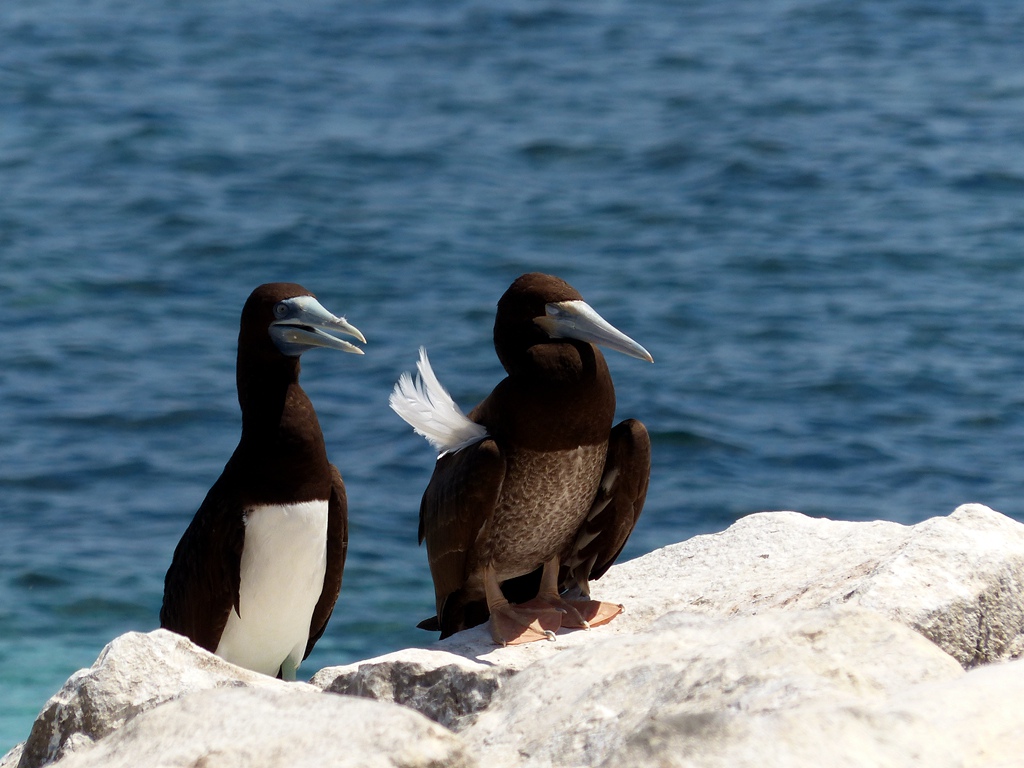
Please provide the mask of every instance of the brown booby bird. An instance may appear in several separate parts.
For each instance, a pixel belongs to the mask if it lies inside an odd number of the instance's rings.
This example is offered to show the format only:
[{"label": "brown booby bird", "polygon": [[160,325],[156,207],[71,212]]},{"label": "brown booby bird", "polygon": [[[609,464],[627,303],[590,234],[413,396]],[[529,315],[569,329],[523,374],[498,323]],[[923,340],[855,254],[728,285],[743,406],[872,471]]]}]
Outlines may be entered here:
[{"label": "brown booby bird", "polygon": [[351,324],[327,311],[308,290],[297,284],[271,283],[256,288],[243,306],[239,335],[236,378],[243,423],[240,442],[177,545],[166,579],[160,626],[186,636],[199,645],[233,663],[263,673],[294,680],[299,665],[323,633],[339,594],[347,547],[347,497],[340,473],[328,460],[324,440],[313,406],[298,382],[300,354],[317,346],[363,355],[362,350],[332,334],[346,334],[366,343],[362,334]]},{"label": "brown booby bird", "polygon": [[[389,401],[393,409],[441,452],[420,507],[419,541],[425,541],[435,590],[437,617],[419,626],[439,630],[442,638],[490,619],[492,636],[500,645],[550,638],[559,627],[586,627],[610,621],[623,607],[590,599],[589,581],[599,578],[619,555],[643,508],[650,471],[650,441],[644,425],[629,419],[612,428],[616,401],[611,376],[597,344],[653,363],[650,353],[599,316],[566,281],[532,272],[517,279],[498,302],[494,331],[495,350],[508,376],[466,417],[437,380],[421,348],[417,380],[403,373]],[[523,595],[523,577],[539,570],[539,584]]]}]

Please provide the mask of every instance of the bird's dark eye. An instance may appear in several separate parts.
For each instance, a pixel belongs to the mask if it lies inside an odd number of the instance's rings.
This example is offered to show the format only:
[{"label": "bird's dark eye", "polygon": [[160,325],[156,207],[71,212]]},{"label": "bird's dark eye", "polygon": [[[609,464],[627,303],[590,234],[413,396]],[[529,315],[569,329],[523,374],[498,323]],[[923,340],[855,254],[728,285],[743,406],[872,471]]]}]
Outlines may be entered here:
[{"label": "bird's dark eye", "polygon": [[289,312],[289,306],[284,302],[278,302],[274,307],[274,313],[277,318],[282,318],[286,317]]}]

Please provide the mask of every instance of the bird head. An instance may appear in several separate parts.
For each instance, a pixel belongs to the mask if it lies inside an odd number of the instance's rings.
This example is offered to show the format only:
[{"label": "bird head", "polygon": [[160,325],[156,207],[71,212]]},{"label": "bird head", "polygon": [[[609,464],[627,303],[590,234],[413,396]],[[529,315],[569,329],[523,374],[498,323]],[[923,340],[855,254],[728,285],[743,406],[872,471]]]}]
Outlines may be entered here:
[{"label": "bird head", "polygon": [[529,273],[518,278],[499,300],[494,329],[495,348],[504,367],[510,372],[519,367],[525,358],[566,353],[565,345],[570,345],[578,351],[593,344],[653,363],[653,358],[643,347],[602,318],[571,285],[559,278],[541,273]]},{"label": "bird head", "polygon": [[362,355],[364,350],[338,337],[338,333],[348,335],[365,344],[365,339],[360,331],[342,317],[337,317],[323,307],[311,292],[295,283],[267,283],[256,288],[245,303],[242,313],[239,341],[239,349],[247,348],[262,357],[275,357],[296,358],[309,349],[323,347]]}]

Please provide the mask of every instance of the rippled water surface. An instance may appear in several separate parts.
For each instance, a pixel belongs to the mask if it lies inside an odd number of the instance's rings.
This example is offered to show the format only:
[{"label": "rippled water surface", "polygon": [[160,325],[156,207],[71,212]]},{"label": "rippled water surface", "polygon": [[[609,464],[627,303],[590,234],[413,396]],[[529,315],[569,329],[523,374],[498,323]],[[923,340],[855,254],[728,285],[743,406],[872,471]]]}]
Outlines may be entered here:
[{"label": "rippled water surface", "polygon": [[789,0],[661,2],[246,2],[5,0],[0,21],[0,752],[23,738],[46,698],[118,633],[156,628],[164,573],[178,538],[236,443],[239,425],[233,370],[239,309],[252,287],[268,280],[300,281],[367,334],[365,358],[316,351],[304,357],[303,379],[350,492],[351,546],[341,602],[303,673],[433,639],[413,624],[433,611],[425,554],[416,545],[417,511],[434,456],[387,408],[388,390],[424,343],[442,380],[465,407],[475,405],[502,375],[489,340],[495,300],[519,273],[541,269],[568,278],[603,315],[653,352],[655,366],[610,353],[621,415],[643,419],[655,442],[650,497],[626,557],[725,526],[751,511],[785,508],[837,518],[914,522],[976,500],[1024,520],[1024,314],[1024,6],[1012,0]]}]

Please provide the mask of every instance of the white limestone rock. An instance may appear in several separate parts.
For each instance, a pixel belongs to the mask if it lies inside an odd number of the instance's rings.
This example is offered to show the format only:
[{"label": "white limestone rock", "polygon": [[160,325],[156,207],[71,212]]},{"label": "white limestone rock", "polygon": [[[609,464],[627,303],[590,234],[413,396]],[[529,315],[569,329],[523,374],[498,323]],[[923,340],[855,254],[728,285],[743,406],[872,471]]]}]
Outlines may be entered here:
[{"label": "white limestone rock", "polygon": [[24,743],[22,743],[17,745],[1,758],[0,759],[0,768],[16,768],[20,762],[24,747]]},{"label": "white limestone rock", "polygon": [[[625,613],[606,625],[587,631],[559,631],[557,641],[502,648],[495,646],[485,625],[434,644],[431,649],[402,651],[350,665],[323,669],[311,681],[322,689],[397,701],[457,730],[466,727],[508,676],[560,652],[606,637],[642,632],[666,612],[681,611],[718,616],[752,615],[770,611],[846,605],[868,608],[912,628],[931,639],[965,667],[1017,657],[1024,651],[1024,525],[981,505],[961,505],[949,516],[932,518],[910,527],[890,522],[848,522],[811,518],[795,512],[757,513],[740,520],[724,532],[696,537],[613,567],[593,587],[595,598],[625,604]],[[440,670],[450,670],[454,678],[446,681]]]},{"label": "white limestone rock", "polygon": [[195,691],[228,686],[244,686],[273,689],[298,685],[311,691],[317,691],[306,684],[289,684],[233,665],[197,646],[184,637],[165,630],[157,630],[146,634],[133,632],[120,636],[106,646],[92,667],[77,671],[46,704],[36,720],[23,748],[18,768],[34,768],[51,763],[117,730],[137,715],[170,700]]},{"label": "white limestone rock", "polygon": [[589,631],[560,632],[557,640],[499,649],[482,626],[423,649],[413,649],[317,673],[310,685],[277,681],[230,665],[171,632],[131,633],[111,642],[92,668],[76,673],[41,712],[19,758],[17,748],[0,762],[1,768],[33,768],[108,742],[154,707],[197,691],[236,686],[311,697],[310,706],[320,707],[319,690],[399,702],[457,731],[484,761],[498,765],[633,765],[741,766],[984,765],[1014,764],[1024,729],[1024,661],[994,665],[1024,653],[1024,525],[973,503],[910,527],[886,522],[836,522],[788,512],[761,513],[744,518],[722,533],[698,537],[612,568],[594,587],[595,598],[623,603],[627,611],[609,624]]},{"label": "white limestone rock", "polygon": [[775,765],[833,765],[829,743],[805,756],[815,762],[794,762],[804,728],[783,730],[771,735],[758,725],[763,718],[811,722],[818,713],[842,712],[851,707],[883,706],[896,694],[916,686],[954,681],[965,674],[954,660],[918,634],[875,613],[860,609],[832,608],[809,612],[793,611],[727,618],[675,613],[663,618],[648,632],[596,640],[583,647],[567,649],[533,665],[509,680],[475,724],[461,733],[472,750],[488,768],[523,766],[680,765],[764,765],[757,761],[774,750],[783,758]]},{"label": "white limestone rock", "polygon": [[[914,721],[924,733],[933,732],[937,738],[927,746],[937,755],[932,765],[979,766],[994,768],[1020,766],[1024,755],[1024,658],[1009,662],[995,663],[970,669],[964,676],[948,682],[913,687],[895,696],[877,713],[880,726],[873,736],[882,744],[895,723],[902,728]],[[918,745],[922,754],[926,746],[921,738]]]},{"label": "white limestone rock", "polygon": [[[823,701],[753,713],[721,711],[692,714],[679,707],[667,706],[653,714],[640,728],[595,762],[596,755],[583,755],[584,764],[596,766],[655,765],[670,768],[900,768],[915,766],[934,768],[1017,768],[1024,753],[1024,726],[1020,712],[1020,692],[1024,683],[1024,660],[973,668],[957,679],[916,685],[894,693],[883,701],[841,702]],[[544,760],[524,760],[517,765],[545,765]]]},{"label": "white limestone rock", "polygon": [[59,762],[60,768],[192,768],[197,765],[206,768],[323,768],[470,768],[476,765],[456,735],[406,708],[352,697],[324,696],[305,686],[288,685],[275,689],[225,688],[197,692],[143,713],[106,739]]},{"label": "white limestone rock", "polygon": [[845,522],[810,518],[794,512],[760,513],[741,519],[722,533],[700,536],[615,567],[594,586],[599,598],[624,603],[628,613],[608,626],[620,631],[637,631],[670,610],[684,610],[717,615],[751,614],[780,609],[804,609],[845,604],[869,608],[921,632],[966,667],[1018,657],[1024,650],[1024,525],[979,504],[967,504],[950,514],[909,526],[888,522]]}]

